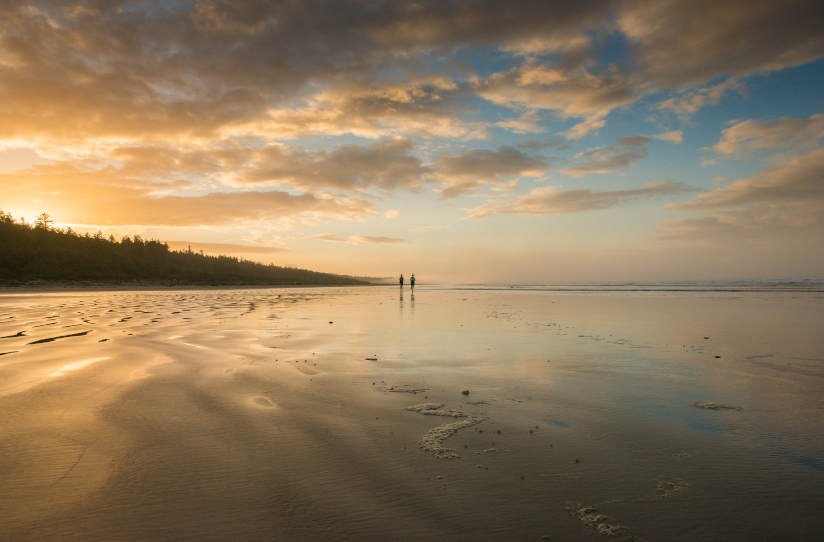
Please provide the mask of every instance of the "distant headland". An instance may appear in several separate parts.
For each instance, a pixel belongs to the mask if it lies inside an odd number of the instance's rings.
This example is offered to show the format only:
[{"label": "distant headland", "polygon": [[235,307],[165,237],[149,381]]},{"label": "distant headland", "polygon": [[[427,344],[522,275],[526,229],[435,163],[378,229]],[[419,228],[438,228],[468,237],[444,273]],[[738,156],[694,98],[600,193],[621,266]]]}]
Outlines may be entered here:
[{"label": "distant headland", "polygon": [[137,235],[116,240],[113,236],[105,237],[101,232],[81,235],[70,228],[55,228],[49,215],[42,213],[32,225],[0,209],[0,281],[7,286],[22,284],[60,282],[67,283],[101,283],[138,282],[169,286],[188,285],[370,285],[371,280],[261,263],[226,255],[212,255],[186,250],[173,251],[165,242],[152,239],[146,241]]}]

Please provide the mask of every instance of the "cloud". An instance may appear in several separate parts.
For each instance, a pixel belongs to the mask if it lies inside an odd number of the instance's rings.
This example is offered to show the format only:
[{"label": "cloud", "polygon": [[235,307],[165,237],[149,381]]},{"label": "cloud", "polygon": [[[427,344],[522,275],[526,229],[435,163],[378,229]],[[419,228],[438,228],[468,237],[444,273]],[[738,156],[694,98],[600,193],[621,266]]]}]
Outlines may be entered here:
[{"label": "cloud", "polygon": [[442,154],[433,161],[435,172],[433,177],[439,180],[444,186],[441,194],[443,198],[451,198],[459,196],[476,188],[489,185],[508,186],[507,180],[513,177],[538,177],[547,169],[547,164],[541,159],[531,156],[511,147],[504,146],[497,150],[470,149],[461,154]]},{"label": "cloud", "polygon": [[581,165],[561,169],[557,172],[577,177],[587,174],[596,173],[608,173],[624,167],[637,166],[637,161],[646,158],[648,154],[647,146],[652,140],[642,136],[629,136],[618,140],[615,144],[603,147],[598,147],[588,151],[576,154],[573,161]]},{"label": "cloud", "polygon": [[731,79],[721,83],[711,86],[685,92],[661,102],[656,107],[659,111],[672,112],[685,122],[689,121],[692,115],[707,105],[717,105],[725,94],[729,91],[741,88],[741,83],[735,79]]},{"label": "cloud", "polygon": [[263,246],[254,246],[226,243],[216,243],[184,241],[168,241],[167,243],[171,250],[187,250],[190,246],[193,251],[197,252],[202,251],[207,254],[224,254],[228,255],[235,254],[269,254],[287,251],[283,247]]},{"label": "cloud", "polygon": [[438,76],[389,83],[370,77],[362,81],[334,82],[322,91],[302,98],[299,104],[273,108],[258,117],[224,128],[223,133],[228,136],[286,139],[317,135],[330,136],[349,134],[372,139],[393,135],[470,139],[484,139],[487,123],[464,120],[459,113],[471,107],[470,96],[451,80]]},{"label": "cloud", "polygon": [[[352,133],[373,138],[386,136],[465,137],[483,130],[465,119],[475,93],[496,103],[530,111],[551,110],[564,119],[577,118],[583,121],[568,134],[576,138],[600,129],[610,111],[660,90],[689,91],[716,79],[740,78],[810,62],[824,55],[821,12],[817,0],[798,0],[786,5],[770,0],[649,0],[558,2],[481,2],[470,5],[458,0],[426,0],[412,4],[385,2],[364,7],[354,0],[314,3],[240,0],[232,2],[205,1],[154,6],[118,2],[83,4],[35,2],[2,4],[0,15],[0,138],[49,139],[71,141],[141,139],[189,140],[257,132],[264,139]],[[454,58],[454,51],[487,48],[513,56],[513,68],[480,78]],[[628,40],[628,58],[606,65],[597,64],[599,41],[606,30]],[[427,62],[442,63],[443,70]]]},{"label": "cloud", "polygon": [[[820,31],[824,18],[815,0],[803,0],[788,6],[769,0],[744,1],[740,0],[628,0],[612,6],[608,13],[616,19],[615,27],[629,43],[627,62],[596,68],[587,51],[595,45],[575,32],[559,32],[544,38],[525,37],[520,42],[528,60],[521,66],[490,76],[478,84],[478,95],[499,104],[536,110],[552,110],[562,119],[579,118],[583,120],[565,133],[570,139],[577,139],[598,131],[605,125],[607,115],[616,108],[630,104],[645,95],[668,90],[675,92],[675,96],[659,104],[659,109],[673,112],[685,120],[705,105],[718,103],[723,95],[742,86],[740,79],[754,74],[774,71],[811,62],[824,56],[824,36]],[[537,62],[533,54],[563,52],[560,62]],[[720,78],[725,80],[708,87],[696,88]],[[591,11],[597,17],[603,13],[600,5]],[[582,18],[576,27],[586,26]]]},{"label": "cloud", "polygon": [[415,190],[428,185],[427,177],[432,171],[423,165],[420,159],[410,154],[414,148],[414,143],[407,139],[396,138],[382,140],[368,146],[353,144],[344,144],[331,151],[298,151],[274,145],[255,150],[251,161],[238,169],[237,182],[241,184],[254,183],[269,183],[284,184],[308,190],[329,189],[359,191],[374,187],[384,191],[405,190]]},{"label": "cloud", "polygon": [[697,196],[694,200],[681,204],[672,204],[673,210],[697,210],[726,209],[756,205],[770,205],[791,203],[796,204],[812,203],[818,205],[824,203],[824,149],[819,149],[776,168],[767,168],[753,177],[736,181],[727,186]]},{"label": "cloud", "polygon": [[629,40],[634,62],[648,84],[658,88],[686,88],[704,84],[719,77],[740,77],[756,73],[773,71],[810,62],[824,56],[824,35],[821,31],[824,15],[817,0],[799,0],[788,4],[766,0],[630,0],[622,3],[617,14],[617,27]]},{"label": "cloud", "polygon": [[712,238],[734,233],[739,237],[767,237],[790,234],[796,236],[824,236],[824,149],[817,149],[777,167],[770,167],[749,178],[738,180],[725,187],[716,189],[699,195],[694,199],[680,204],[668,204],[668,208],[674,211],[696,211],[699,216],[665,222],[659,225],[668,232],[663,237],[670,238]]},{"label": "cloud", "polygon": [[767,149],[789,148],[796,150],[808,149],[818,145],[820,140],[824,137],[824,115],[816,114],[807,119],[784,118],[764,121],[748,120],[739,122],[728,128],[723,130],[722,137],[717,144],[709,148],[718,153],[727,155],[745,153]]},{"label": "cloud", "polygon": [[102,158],[117,162],[122,177],[154,181],[182,180],[192,185],[206,185],[215,182],[237,187],[253,185],[270,185],[289,186],[309,191],[326,190],[338,190],[360,192],[375,188],[385,192],[400,190],[417,190],[428,185],[429,170],[413,153],[415,146],[412,141],[402,138],[387,138],[368,145],[344,144],[329,150],[300,150],[274,143],[264,145],[227,140],[181,146],[139,145],[122,146],[107,150]]},{"label": "cloud", "polygon": [[[437,80],[420,60],[423,55],[448,56],[458,48],[498,46],[512,48],[552,36],[566,48],[606,17],[609,1],[592,0],[572,6],[514,1],[505,6],[489,3],[468,8],[463,2],[430,0],[410,6],[390,2],[375,4],[366,11],[358,1],[322,2],[322,8],[303,2],[201,0],[197,3],[156,6],[131,5],[125,10],[122,2],[98,3],[84,7],[40,2],[0,5],[0,74],[4,83],[0,93],[0,137],[45,135],[67,139],[109,138],[210,137],[238,127],[272,124],[281,133],[358,133],[373,137],[386,135],[386,126],[402,133],[452,134],[463,129],[458,115],[439,103],[452,103],[441,91],[454,85],[451,76]],[[380,83],[389,69],[396,84]]]},{"label": "cloud", "polygon": [[107,226],[132,225],[155,226],[211,226],[295,220],[312,222],[324,217],[359,221],[378,213],[371,203],[355,197],[322,193],[307,193],[294,195],[284,191],[267,190],[226,192],[222,191],[208,192],[202,195],[171,195],[167,184],[131,180],[112,167],[97,169],[80,168],[61,164],[37,166],[24,172],[0,175],[0,197],[9,208],[35,208],[48,212],[59,222]]},{"label": "cloud", "polygon": [[480,96],[492,102],[509,107],[536,110],[552,110],[563,119],[574,118],[584,118],[582,122],[567,131],[567,136],[572,139],[578,139],[590,133],[597,132],[605,123],[605,117],[615,108],[634,102],[638,97],[626,74],[609,69],[596,73],[581,67],[570,68],[559,66],[528,63],[523,66],[494,74],[478,82],[473,90]]},{"label": "cloud", "polygon": [[504,121],[500,121],[493,124],[494,126],[505,129],[517,134],[538,133],[546,131],[545,127],[536,124],[542,120],[540,116],[537,112],[531,111],[526,113],[525,113],[516,119],[509,119]]},{"label": "cloud", "polygon": [[408,231],[422,232],[426,232],[438,230],[446,228],[448,226],[439,225],[435,225],[433,226],[428,226],[416,228],[409,228]]},{"label": "cloud", "polygon": [[5,173],[11,173],[19,170],[28,168],[36,164],[45,162],[46,161],[36,152],[31,149],[25,148],[8,148],[10,149],[0,150],[0,174]]},{"label": "cloud", "polygon": [[[672,92],[657,108],[686,118],[744,84],[746,77],[799,65],[824,57],[823,13],[817,0],[797,0],[786,5],[770,0],[586,0],[571,2],[429,0],[364,4],[354,0],[315,3],[249,0],[149,3],[102,2],[70,3],[36,1],[0,3],[0,149],[29,149],[54,167],[39,165],[25,175],[17,170],[0,191],[27,207],[37,198],[77,220],[143,224],[211,224],[244,221],[318,220],[330,216],[355,221],[378,213],[367,200],[396,191],[419,191],[441,182],[443,197],[454,197],[488,185],[503,191],[548,169],[546,160],[528,154],[528,146],[446,153],[426,161],[445,139],[467,141],[492,137],[487,108],[478,107],[479,98],[509,110],[496,126],[517,134],[538,132],[551,115],[575,123],[563,135],[574,140],[600,131],[612,112],[656,93]],[[575,176],[629,166],[646,156],[646,145],[615,144],[584,153],[565,172]],[[715,152],[788,142],[794,153],[809,147],[794,142],[791,126],[783,136],[758,135],[763,123],[729,128]],[[605,63],[605,35],[626,43],[622,57]],[[501,60],[481,67],[464,59],[491,52]],[[370,144],[352,143],[352,136],[369,138]],[[675,143],[675,131],[657,136]]]},{"label": "cloud", "polygon": [[635,189],[599,192],[594,192],[588,189],[560,190],[551,186],[535,188],[528,194],[511,201],[501,202],[493,201],[470,210],[465,219],[478,219],[498,214],[537,215],[568,214],[607,209],[654,197],[685,194],[696,191],[692,187],[672,181],[660,181],[643,185],[639,188]]},{"label": "cloud", "polygon": [[657,139],[673,144],[681,144],[683,140],[683,130],[679,130],[675,131],[670,131],[653,136]]},{"label": "cloud", "polygon": [[566,139],[560,136],[553,136],[553,137],[541,139],[526,138],[518,142],[517,147],[520,148],[535,152],[551,148],[556,148],[564,150],[569,148]]},{"label": "cloud", "polygon": [[186,226],[219,225],[250,222],[271,222],[298,215],[306,215],[310,217],[330,217],[358,221],[376,213],[375,209],[368,202],[348,197],[337,197],[309,194],[294,195],[279,191],[246,191],[229,193],[217,192],[195,197],[183,196],[148,197],[136,195],[124,201],[116,201],[121,208],[118,212],[98,213],[106,224],[134,224],[164,226]]},{"label": "cloud", "polygon": [[312,239],[331,242],[345,243],[358,245],[371,244],[389,244],[394,245],[405,244],[409,244],[409,241],[400,238],[384,237],[379,237],[356,235],[345,238],[342,238],[334,234],[319,234],[312,236]]},{"label": "cloud", "polygon": [[400,215],[400,211],[392,209],[385,212],[384,215],[387,218],[395,218]]}]

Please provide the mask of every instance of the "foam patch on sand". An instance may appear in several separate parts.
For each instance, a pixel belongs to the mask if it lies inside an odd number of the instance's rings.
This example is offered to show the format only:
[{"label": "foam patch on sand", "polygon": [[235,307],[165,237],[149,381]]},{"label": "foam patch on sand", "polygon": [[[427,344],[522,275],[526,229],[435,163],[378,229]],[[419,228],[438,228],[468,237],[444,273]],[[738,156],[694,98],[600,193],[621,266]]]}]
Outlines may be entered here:
[{"label": "foam patch on sand", "polygon": [[444,459],[453,459],[462,457],[455,453],[454,449],[445,447],[443,442],[459,430],[480,423],[489,418],[485,417],[480,418],[470,417],[462,421],[443,425],[434,428],[421,437],[419,441],[419,447],[429,452],[436,457]]},{"label": "foam patch on sand", "polygon": [[663,481],[659,481],[655,490],[655,494],[657,498],[666,498],[671,497],[674,493],[688,489],[690,484],[681,480],[675,482]]},{"label": "foam patch on sand", "polygon": [[435,403],[427,403],[408,407],[404,410],[411,411],[420,412],[421,414],[428,415],[450,417],[456,418],[459,417],[467,417],[468,415],[461,411],[442,409],[445,404]]},{"label": "foam patch on sand", "polygon": [[406,406],[405,410],[410,411],[420,412],[428,410],[436,410],[441,408],[446,405],[442,403],[424,403],[426,404],[421,404],[413,406],[407,407]]},{"label": "foam patch on sand", "polygon": [[[629,529],[627,527],[606,523],[610,517],[597,513],[597,508],[593,506],[585,506],[578,503],[573,504],[569,504],[565,507],[568,512],[586,526],[594,530],[601,535],[613,538],[617,538]],[[635,539],[633,536],[629,538]]]},{"label": "foam patch on sand", "polygon": [[695,408],[705,409],[712,410],[734,410],[739,411],[743,410],[741,407],[733,405],[715,402],[697,402],[690,405]]}]

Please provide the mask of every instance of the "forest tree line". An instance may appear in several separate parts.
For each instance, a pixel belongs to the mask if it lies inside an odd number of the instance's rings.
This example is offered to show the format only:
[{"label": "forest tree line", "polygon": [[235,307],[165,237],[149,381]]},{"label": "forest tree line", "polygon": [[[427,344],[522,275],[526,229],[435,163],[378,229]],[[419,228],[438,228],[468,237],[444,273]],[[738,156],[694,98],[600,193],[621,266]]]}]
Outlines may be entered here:
[{"label": "forest tree line", "polygon": [[341,276],[288,267],[281,267],[223,255],[214,256],[188,250],[173,251],[166,243],[154,239],[144,240],[138,235],[117,240],[111,235],[107,238],[100,232],[81,235],[70,228],[56,228],[48,214],[42,213],[32,225],[0,209],[0,281],[31,281],[35,280],[58,281],[166,281],[192,283],[231,284],[368,284],[363,281]]}]

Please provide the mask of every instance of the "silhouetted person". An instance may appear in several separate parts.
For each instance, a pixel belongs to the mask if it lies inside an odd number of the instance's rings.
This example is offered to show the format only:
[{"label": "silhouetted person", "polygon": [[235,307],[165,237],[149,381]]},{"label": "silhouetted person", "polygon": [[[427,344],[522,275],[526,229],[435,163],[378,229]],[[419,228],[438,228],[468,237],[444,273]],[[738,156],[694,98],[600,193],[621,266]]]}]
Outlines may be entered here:
[{"label": "silhouetted person", "polygon": [[414,274],[412,274],[410,280],[411,289],[414,291],[415,282],[415,278]]},{"label": "silhouetted person", "polygon": [[404,280],[403,276],[401,273],[399,280],[400,287],[401,289],[403,288]]}]

